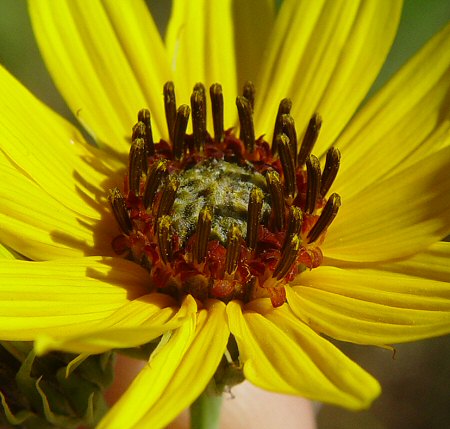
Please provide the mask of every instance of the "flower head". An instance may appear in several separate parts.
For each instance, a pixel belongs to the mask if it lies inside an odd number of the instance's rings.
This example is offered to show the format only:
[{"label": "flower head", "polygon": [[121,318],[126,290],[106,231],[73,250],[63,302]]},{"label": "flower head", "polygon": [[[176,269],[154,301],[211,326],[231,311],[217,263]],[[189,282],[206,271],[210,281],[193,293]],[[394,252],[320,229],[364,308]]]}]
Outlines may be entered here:
[{"label": "flower head", "polygon": [[[1,242],[30,260],[0,262],[0,340],[35,340],[37,353],[60,350],[86,355],[153,344],[150,361],[99,427],[108,427],[164,426],[203,391],[213,376],[220,385],[220,368],[241,371],[250,382],[269,390],[309,397],[356,409],[368,406],[380,391],[378,383],[322,336],[363,344],[384,345],[449,333],[450,318],[448,258],[450,247],[437,241],[450,232],[448,91],[450,84],[449,26],[437,35],[404,67],[384,89],[355,114],[383,62],[393,38],[401,8],[397,2],[326,3],[285,1],[276,16],[268,1],[258,11],[258,20],[251,2],[175,2],[164,44],[142,2],[60,1],[30,1],[31,20],[44,57],[60,91],[98,147],[88,145],[76,129],[40,103],[2,68],[0,76],[2,115],[0,122],[2,182]],[[237,87],[254,80],[257,97],[248,83],[234,108]]]},{"label": "flower head", "polygon": [[291,282],[304,270],[319,267],[323,258],[319,247],[341,204],[339,195],[334,193],[327,200],[326,195],[339,170],[340,154],[336,148],[330,148],[322,175],[319,160],[310,153],[318,137],[321,121],[317,114],[311,119],[299,150],[294,122],[289,113],[292,102],[288,99],[282,99],[276,119],[272,149],[263,137],[255,138],[253,115],[255,89],[249,81],[244,87],[243,94],[236,99],[240,122],[240,137],[231,129],[225,131],[223,125],[223,94],[220,84],[213,84],[210,89],[214,132],[213,138],[206,130],[206,90],[202,84],[196,84],[191,97],[193,134],[185,135],[191,108],[183,104],[177,109],[173,82],[168,82],[164,88],[166,119],[171,142],[163,141],[154,144],[149,110],[144,109],[139,112],[138,121],[133,128],[131,146],[123,193],[117,187],[111,190],[109,198],[113,213],[123,233],[112,241],[116,253],[126,255],[149,271],[150,290],[163,292],[180,299],[189,294],[199,300],[210,298],[227,302],[236,299],[246,303],[257,298],[270,297],[273,307],[280,307],[286,300],[284,285]]}]

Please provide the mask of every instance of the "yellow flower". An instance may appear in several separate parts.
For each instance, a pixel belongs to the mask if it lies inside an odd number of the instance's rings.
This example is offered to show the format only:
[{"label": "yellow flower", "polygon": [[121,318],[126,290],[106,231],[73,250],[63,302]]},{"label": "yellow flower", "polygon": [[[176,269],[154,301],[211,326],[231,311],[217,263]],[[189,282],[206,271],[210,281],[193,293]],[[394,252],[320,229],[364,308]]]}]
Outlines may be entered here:
[{"label": "yellow flower", "polygon": [[[332,2],[286,0],[276,15],[271,1],[217,2],[175,0],[164,43],[143,2],[36,0],[29,3],[34,31],[49,70],[67,103],[99,147],[88,145],[78,130],[42,104],[2,68],[0,74],[1,198],[1,242],[32,261],[0,260],[0,339],[5,340],[34,340],[39,354],[53,349],[90,355],[112,349],[136,347],[162,337],[157,348],[128,391],[99,425],[104,427],[163,427],[202,393],[227,351],[230,332],[236,341],[245,377],[257,386],[273,391],[303,396],[356,409],[369,406],[380,390],[378,383],[328,341],[323,335],[346,341],[380,346],[450,333],[450,245],[438,241],[450,233],[450,160],[449,105],[450,25],[439,33],[371,100],[355,114],[384,61],[395,34],[401,7],[399,2],[362,1]],[[256,82],[255,131],[271,138],[279,101],[290,96],[297,130],[304,133],[314,112],[320,113],[324,126],[314,151],[322,160],[332,144],[342,152],[342,166],[333,187],[344,202],[321,247],[325,257],[320,267],[302,273],[285,289],[287,302],[275,309],[269,298],[223,302],[217,299],[196,300],[189,294],[176,301],[172,296],[151,291],[147,269],[116,255],[110,243],[120,233],[107,199],[108,190],[121,185],[129,148],[129,133],[137,112],[146,105],[151,111],[154,140],[168,139],[162,105],[162,87],[167,80],[175,82],[178,100],[188,104],[193,83],[223,84],[226,125],[236,125],[235,96],[246,79]]]}]

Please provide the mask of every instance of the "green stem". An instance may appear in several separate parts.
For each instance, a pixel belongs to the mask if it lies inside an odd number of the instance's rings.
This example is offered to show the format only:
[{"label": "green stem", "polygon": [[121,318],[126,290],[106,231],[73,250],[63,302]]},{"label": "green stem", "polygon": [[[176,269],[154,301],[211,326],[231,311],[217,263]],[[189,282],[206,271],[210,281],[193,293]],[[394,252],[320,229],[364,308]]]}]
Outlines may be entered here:
[{"label": "green stem", "polygon": [[220,421],[220,413],[222,401],[222,396],[208,393],[208,389],[205,390],[190,407],[191,421],[191,429],[218,429]]}]

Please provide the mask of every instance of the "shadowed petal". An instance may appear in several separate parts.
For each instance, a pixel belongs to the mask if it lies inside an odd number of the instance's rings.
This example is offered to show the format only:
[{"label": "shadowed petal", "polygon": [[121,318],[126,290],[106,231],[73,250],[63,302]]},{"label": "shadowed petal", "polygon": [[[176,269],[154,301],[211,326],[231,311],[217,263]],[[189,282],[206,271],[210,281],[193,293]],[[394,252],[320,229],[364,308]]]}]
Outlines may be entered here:
[{"label": "shadowed petal", "polygon": [[[0,197],[3,203],[0,215],[0,240],[10,247],[26,257],[37,260],[88,255],[113,255],[111,240],[114,235],[119,233],[111,215],[105,211],[103,220],[100,213],[95,212],[90,217],[79,214],[67,208],[19,170],[0,152],[0,179],[2,183],[0,190]],[[106,201],[104,210],[108,207]]]},{"label": "shadowed petal", "polygon": [[172,8],[172,14],[168,27],[166,37],[166,43],[172,67],[175,77],[175,83],[180,103],[188,103],[192,88],[196,82],[202,82],[208,89],[211,84],[218,82],[222,85],[224,93],[225,124],[233,123],[236,116],[235,97],[237,93],[233,13],[231,0],[220,1],[194,0],[187,2],[183,0],[174,0]]},{"label": "shadowed petal", "polygon": [[0,243],[0,259],[22,259],[19,254],[15,252],[11,249],[7,247]]},{"label": "shadowed petal", "polygon": [[141,372],[127,391],[102,421],[98,428],[110,428],[113,424],[123,429],[132,428],[152,427],[156,429],[164,427],[199,396],[211,379],[224,353],[229,334],[226,323],[225,306],[222,302],[210,301],[207,310],[201,310],[197,315],[196,326],[193,317],[171,335],[170,339],[152,355],[148,364]]},{"label": "shadowed petal", "polygon": [[149,342],[169,331],[176,329],[183,324],[196,313],[197,308],[195,300],[188,295],[179,309],[175,302],[169,295],[151,293],[126,304],[110,315],[102,320],[89,331],[80,335],[68,335],[58,339],[48,336],[41,335],[36,338],[35,347],[37,354],[43,354],[52,350],[80,353],[96,354],[117,348],[132,348]]},{"label": "shadowed petal", "polygon": [[287,305],[273,309],[269,300],[265,299],[252,302],[243,310],[237,302],[230,303],[227,308],[231,332],[236,337],[246,378],[254,384],[265,389],[288,394],[301,395],[308,398],[332,403],[353,409],[367,408],[380,392],[380,388],[376,380],[343,354],[328,341],[324,339],[296,318]]},{"label": "shadowed petal", "polygon": [[388,272],[398,273],[416,277],[450,283],[450,242],[437,242],[424,251],[408,259],[394,262],[378,264],[376,265],[377,269],[381,269]]},{"label": "shadowed petal", "polygon": [[53,198],[70,209],[84,216],[97,218],[103,204],[98,196],[105,192],[105,182],[121,164],[115,160],[86,143],[77,129],[34,97],[26,88],[4,69],[0,66],[0,107],[2,114],[0,118],[0,128],[2,159],[9,159],[19,172],[33,181]]},{"label": "shadowed petal", "polygon": [[144,271],[131,262],[118,258],[72,258],[68,259],[44,262],[34,262],[15,260],[0,260],[0,275],[2,279],[0,283],[0,332],[3,340],[19,340],[30,341],[45,333],[57,338],[84,333],[92,329],[102,320],[108,317],[123,306],[142,295],[146,292],[147,278]]},{"label": "shadowed petal", "polygon": [[[234,34],[237,75],[238,90],[240,90],[245,82],[249,80],[255,83],[258,75],[261,73],[263,54],[267,46],[271,36],[271,30],[274,24],[276,15],[275,8],[276,8],[274,0],[249,0],[245,1],[233,1],[233,12]],[[258,88],[256,88],[257,92],[256,97],[259,97]]]}]

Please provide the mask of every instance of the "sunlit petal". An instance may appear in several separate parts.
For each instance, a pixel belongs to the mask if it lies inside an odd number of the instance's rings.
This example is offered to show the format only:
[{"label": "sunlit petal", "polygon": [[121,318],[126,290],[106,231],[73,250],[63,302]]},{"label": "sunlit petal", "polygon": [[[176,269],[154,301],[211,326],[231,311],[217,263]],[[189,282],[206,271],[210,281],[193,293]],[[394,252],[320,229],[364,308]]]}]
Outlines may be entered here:
[{"label": "sunlit petal", "polygon": [[[296,315],[315,330],[338,339],[356,343],[381,345],[409,341],[450,333],[450,292],[448,286],[449,277],[444,281],[433,280],[419,275],[384,271],[384,267],[347,269],[323,266],[314,271],[314,275],[305,272],[300,279],[300,285],[287,290],[289,304]],[[427,260],[426,253],[423,257],[417,256],[416,261]],[[443,272],[438,264],[437,273]],[[434,270],[428,265],[427,272]],[[414,268],[415,264],[411,261],[409,265]]]},{"label": "sunlit petal", "polygon": [[118,258],[73,258],[46,262],[34,262],[15,260],[0,260],[0,267],[2,282],[0,282],[0,333],[3,340],[34,340],[38,335],[49,334],[56,338],[84,333],[125,305],[145,293],[147,280],[144,272],[131,262]]},{"label": "sunlit petal", "polygon": [[450,232],[450,177],[449,173],[450,157],[450,146],[429,156],[424,160],[390,176],[386,179],[371,184],[361,194],[344,200],[336,219],[329,229],[323,248],[327,257],[341,260],[362,262],[379,261],[410,256],[418,252],[444,237]]},{"label": "sunlit petal", "polygon": [[359,193],[370,184],[394,173],[424,158],[444,146],[450,146],[450,100],[449,96],[450,84],[450,25],[448,25],[417,53],[373,99],[356,116],[349,127],[338,140],[337,145],[342,152],[342,168],[333,187],[347,199]]},{"label": "sunlit petal", "polygon": [[257,88],[259,93],[256,109],[257,115],[257,130],[272,132],[278,102],[285,97],[290,97],[293,102],[292,114],[295,120],[300,134],[304,132],[307,124],[313,113],[317,112],[323,117],[324,125],[315,152],[320,155],[331,144],[347,123],[366,94],[377,75],[387,55],[395,35],[401,12],[401,2],[395,1],[384,3],[377,1],[304,1],[288,0],[283,3],[274,28],[268,53]]},{"label": "sunlit petal", "polygon": [[59,203],[85,216],[98,218],[102,205],[98,195],[104,192],[104,188],[120,165],[118,161],[99,151],[86,143],[77,129],[38,100],[10,74],[0,66],[0,108],[2,112],[0,119],[0,127],[2,159],[8,158],[20,173],[33,181]]},{"label": "sunlit petal", "polygon": [[376,380],[343,354],[328,341],[320,336],[307,326],[294,317],[287,305],[274,310],[268,300],[252,302],[244,311],[237,303],[229,303],[228,310],[231,332],[235,335],[241,353],[240,358],[244,365],[244,373],[247,379],[256,385],[265,389],[290,394],[300,395],[313,399],[330,402],[354,409],[366,408],[380,392],[380,388]]},{"label": "sunlit petal", "polygon": [[[124,14],[126,21],[118,22],[118,14],[124,12],[124,5],[114,6],[111,1],[104,4],[99,0],[93,0],[88,2],[65,0],[55,2],[46,0],[28,2],[34,31],[44,59],[57,87],[78,119],[98,143],[124,153],[128,146],[127,138],[130,132],[130,127],[136,120],[136,111],[147,106],[156,107],[155,89],[160,90],[161,80],[169,79],[167,63],[161,40],[148,13],[138,14],[143,8],[143,4],[135,1],[136,10],[132,12],[128,4],[130,10]],[[144,83],[143,69],[151,62],[149,52],[152,51],[153,63],[148,72],[158,70],[158,77],[153,81],[149,80]],[[146,59],[140,66],[136,68],[138,51],[147,35],[150,37],[142,54]],[[130,37],[142,30],[136,41],[137,45],[133,51]],[[161,127],[162,117],[157,116],[156,128]],[[127,23],[133,26],[127,32],[124,27]]]}]

